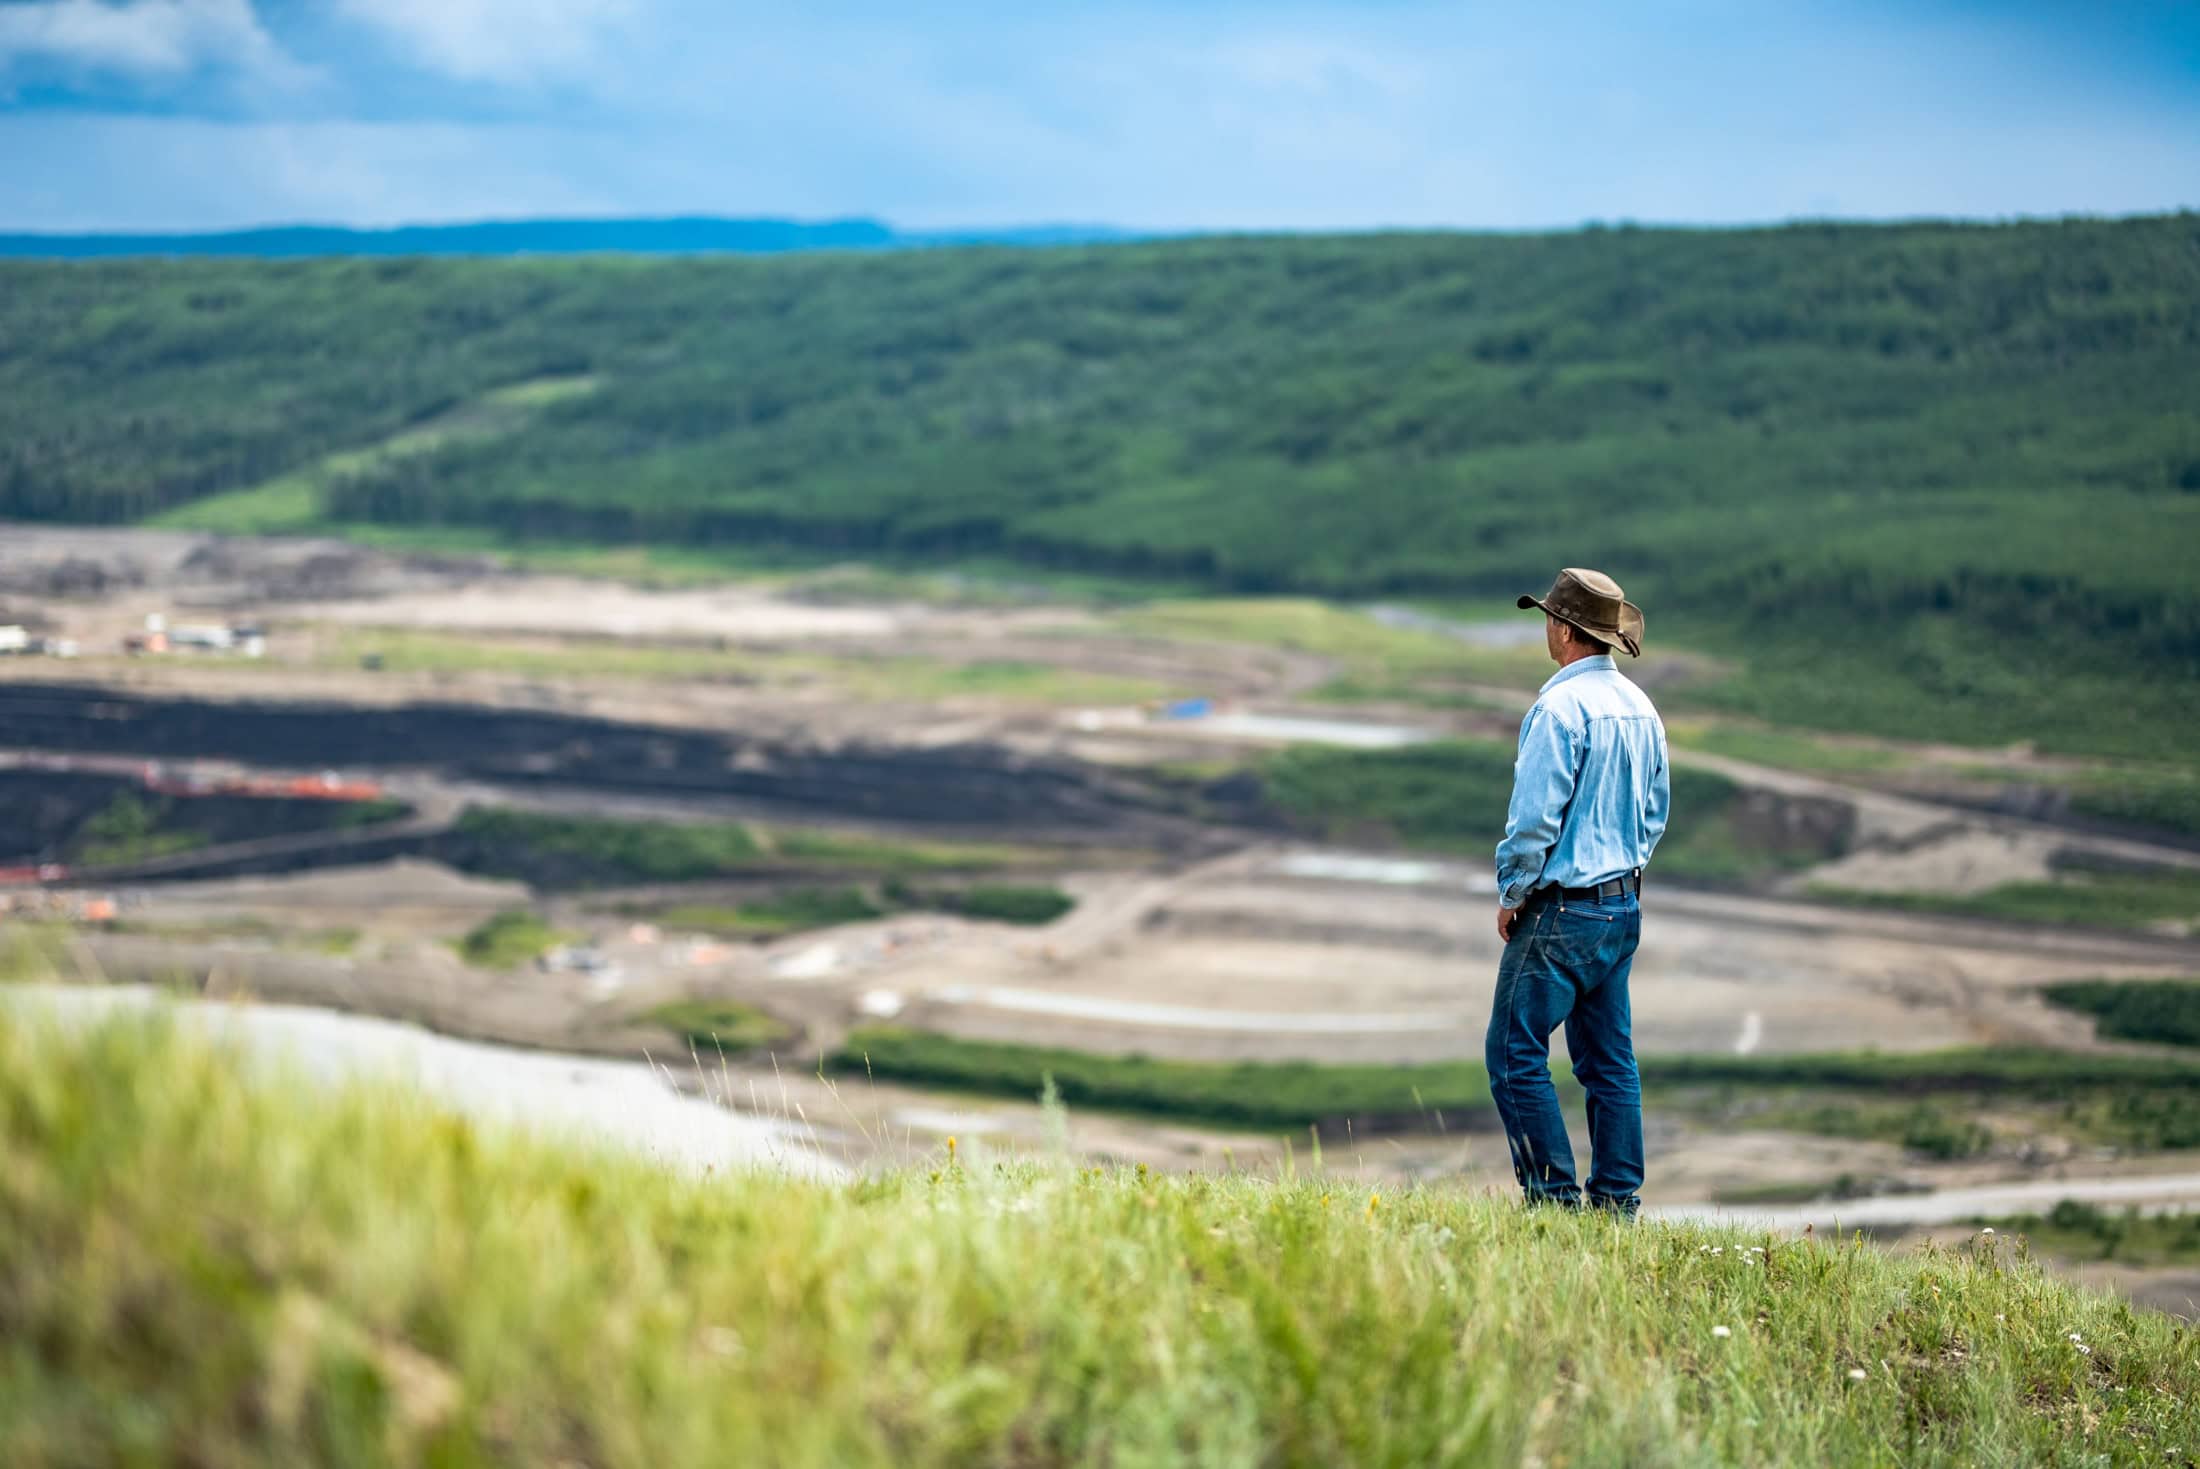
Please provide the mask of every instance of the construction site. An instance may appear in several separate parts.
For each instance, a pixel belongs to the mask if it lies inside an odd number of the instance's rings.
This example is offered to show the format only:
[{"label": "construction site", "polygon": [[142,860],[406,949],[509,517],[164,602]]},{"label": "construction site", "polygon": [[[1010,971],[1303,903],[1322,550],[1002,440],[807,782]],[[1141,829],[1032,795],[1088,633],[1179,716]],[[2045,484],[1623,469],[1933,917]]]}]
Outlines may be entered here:
[{"label": "construction site", "polygon": [[[1405,1066],[1478,1061],[1499,953],[1487,855],[1422,848],[1375,824],[1310,823],[1263,773],[1283,750],[1406,751],[1450,740],[1509,740],[1535,689],[1538,643],[1498,619],[1447,624],[1403,608],[1322,609],[1320,628],[1458,644],[1468,661],[1444,701],[1333,696],[1358,654],[1323,637],[1255,637],[1072,601],[911,588],[849,572],[677,585],[317,542],[9,527],[0,539],[0,616],[77,655],[0,662],[0,918],[68,981],[164,986],[408,1022],[461,1041],[644,1063],[673,1088],[804,1125],[804,1146],[846,1168],[921,1153],[949,1134],[1005,1150],[1042,1147],[1050,1124],[1036,1100],[863,1076],[825,1065],[878,1025],[953,1040],[1179,1061]],[[2133,1051],[2041,994],[2056,982],[2200,973],[2190,920],[2106,929],[1841,900],[1876,883],[1958,898],[2073,871],[2200,872],[2200,849],[2076,819],[2041,798],[2025,752],[1919,752],[1899,780],[1763,763],[1675,742],[1675,766],[1732,785],[1731,840],[1769,860],[1727,881],[1650,880],[1634,984],[1635,1038],[1653,1080],[1658,1058],[1903,1053],[1988,1045],[2102,1056]],[[2200,1201],[2200,1154],[2091,1147],[2025,1114],[1986,1119],[1991,1143],[1945,1157],[1881,1137],[1756,1124],[1652,1100],[1649,1202],[1670,1209],[1879,1210],[1884,1226],[1929,1229],[2047,1195],[2167,1208]],[[1272,1166],[1306,1146],[1367,1177],[1509,1185],[1503,1140],[1485,1115],[1318,1119],[1311,1138],[1098,1108],[1070,1113],[1080,1151],[1174,1167]],[[720,1049],[675,1016],[718,1005],[769,1020],[769,1045]],[[1653,695],[1702,673],[1680,653],[1641,666]],[[2132,1285],[2174,1305],[2200,1282],[2157,1272]],[[480,937],[525,923],[541,940],[505,952]],[[148,641],[151,628],[225,628],[222,639]]]}]

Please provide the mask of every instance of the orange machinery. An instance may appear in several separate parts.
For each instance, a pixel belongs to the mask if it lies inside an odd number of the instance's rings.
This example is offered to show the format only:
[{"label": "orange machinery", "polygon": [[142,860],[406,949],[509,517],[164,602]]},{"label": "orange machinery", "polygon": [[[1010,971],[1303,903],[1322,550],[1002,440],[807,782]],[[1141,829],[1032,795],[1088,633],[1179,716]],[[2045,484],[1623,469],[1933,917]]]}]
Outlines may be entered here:
[{"label": "orange machinery", "polygon": [[334,772],[296,776],[225,776],[214,778],[170,776],[150,766],[143,777],[146,787],[163,794],[190,796],[223,795],[270,798],[307,799],[355,802],[377,801],[383,797],[383,789],[377,782],[345,779]]}]

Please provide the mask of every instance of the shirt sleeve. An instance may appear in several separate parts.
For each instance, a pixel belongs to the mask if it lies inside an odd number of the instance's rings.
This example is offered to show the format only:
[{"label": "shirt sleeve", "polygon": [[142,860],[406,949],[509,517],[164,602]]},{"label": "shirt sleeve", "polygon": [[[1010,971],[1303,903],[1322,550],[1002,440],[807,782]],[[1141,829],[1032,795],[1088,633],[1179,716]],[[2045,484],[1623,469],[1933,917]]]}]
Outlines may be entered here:
[{"label": "shirt sleeve", "polygon": [[1580,752],[1578,733],[1540,704],[1528,714],[1521,732],[1506,833],[1496,850],[1497,872],[1501,907],[1518,908],[1538,882],[1558,836],[1576,785]]},{"label": "shirt sleeve", "polygon": [[1666,829],[1670,812],[1670,786],[1669,763],[1665,731],[1661,721],[1657,727],[1655,750],[1656,762],[1647,794],[1644,816],[1644,861],[1646,865]]}]

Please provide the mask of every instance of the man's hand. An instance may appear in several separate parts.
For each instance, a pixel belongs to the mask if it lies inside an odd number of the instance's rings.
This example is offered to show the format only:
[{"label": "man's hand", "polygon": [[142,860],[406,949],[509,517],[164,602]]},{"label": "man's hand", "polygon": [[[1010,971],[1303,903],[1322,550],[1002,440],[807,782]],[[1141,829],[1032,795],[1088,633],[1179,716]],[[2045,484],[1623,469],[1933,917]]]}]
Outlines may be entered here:
[{"label": "man's hand", "polygon": [[1502,941],[1509,943],[1518,919],[1519,909],[1500,906],[1497,911],[1496,923],[1498,935]]}]

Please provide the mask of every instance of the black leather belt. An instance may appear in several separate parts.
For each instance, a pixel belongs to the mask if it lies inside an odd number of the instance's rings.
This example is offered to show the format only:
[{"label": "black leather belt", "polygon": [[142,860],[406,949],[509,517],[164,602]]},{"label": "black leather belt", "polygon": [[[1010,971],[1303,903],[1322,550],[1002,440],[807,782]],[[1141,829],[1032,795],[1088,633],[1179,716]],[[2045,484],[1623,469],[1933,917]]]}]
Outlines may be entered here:
[{"label": "black leather belt", "polygon": [[1637,869],[1592,886],[1560,888],[1553,886],[1540,889],[1538,896],[1554,896],[1577,901],[1593,901],[1639,892],[1641,872]]}]

